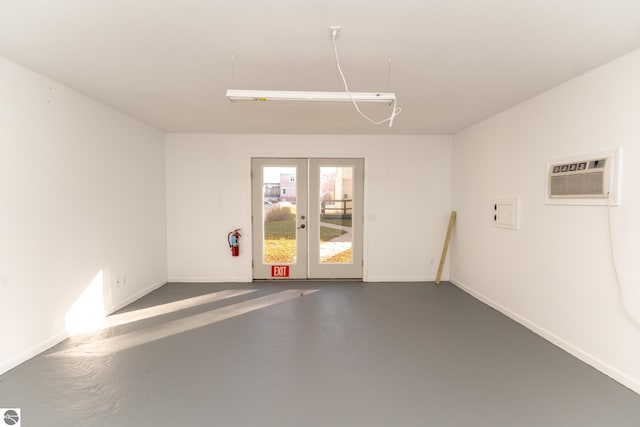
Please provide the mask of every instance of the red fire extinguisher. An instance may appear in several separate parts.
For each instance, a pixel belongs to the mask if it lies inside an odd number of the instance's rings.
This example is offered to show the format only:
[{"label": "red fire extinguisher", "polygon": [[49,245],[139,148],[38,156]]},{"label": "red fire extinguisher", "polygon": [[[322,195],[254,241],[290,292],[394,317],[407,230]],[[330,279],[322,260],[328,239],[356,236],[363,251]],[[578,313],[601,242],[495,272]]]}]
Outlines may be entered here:
[{"label": "red fire extinguisher", "polygon": [[239,239],[241,236],[240,232],[239,234],[240,229],[235,229],[235,230],[229,233],[228,236],[228,241],[232,256],[239,256]]}]

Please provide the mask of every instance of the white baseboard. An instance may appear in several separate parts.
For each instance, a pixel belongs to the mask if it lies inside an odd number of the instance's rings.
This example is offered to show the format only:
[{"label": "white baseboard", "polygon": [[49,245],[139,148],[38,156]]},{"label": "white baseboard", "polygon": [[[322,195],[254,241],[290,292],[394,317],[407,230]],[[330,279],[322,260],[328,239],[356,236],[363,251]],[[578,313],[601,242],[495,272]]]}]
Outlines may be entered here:
[{"label": "white baseboard", "polygon": [[168,282],[173,283],[250,283],[254,280],[251,276],[219,277],[189,277],[173,276],[168,278]]},{"label": "white baseboard", "polygon": [[[249,283],[253,282],[253,277],[185,277],[175,276],[170,278],[169,276],[168,283]],[[362,281],[365,282],[431,282],[435,281],[435,277],[429,276],[378,276],[376,277],[368,277]],[[448,278],[442,278],[441,281],[448,281]]]},{"label": "white baseboard", "polygon": [[[10,370],[54,346],[68,338],[69,335],[66,329],[52,336],[42,342],[15,356],[6,361],[0,362],[0,375]],[[161,281],[145,289],[105,310],[108,315],[122,308],[167,283],[166,281]]]},{"label": "white baseboard", "polygon": [[545,339],[564,350],[633,391],[640,394],[640,380],[632,377],[583,350],[533,322],[521,316],[493,300],[454,279],[449,279],[450,282],[467,293],[524,326]]},{"label": "white baseboard", "polygon": [[63,341],[69,337],[68,332],[65,330],[58,333],[42,342],[15,356],[6,361],[0,362],[0,375],[12,369],[39,354],[45,351]]},{"label": "white baseboard", "polygon": [[[431,282],[435,281],[435,277],[431,276],[375,276],[373,277],[368,277],[367,282]],[[449,279],[442,278],[441,281],[446,281]]]},{"label": "white baseboard", "polygon": [[158,282],[143,290],[138,292],[122,301],[119,302],[110,307],[105,309],[105,314],[109,315],[125,307],[135,301],[159,288],[168,283],[165,279],[162,281]]}]

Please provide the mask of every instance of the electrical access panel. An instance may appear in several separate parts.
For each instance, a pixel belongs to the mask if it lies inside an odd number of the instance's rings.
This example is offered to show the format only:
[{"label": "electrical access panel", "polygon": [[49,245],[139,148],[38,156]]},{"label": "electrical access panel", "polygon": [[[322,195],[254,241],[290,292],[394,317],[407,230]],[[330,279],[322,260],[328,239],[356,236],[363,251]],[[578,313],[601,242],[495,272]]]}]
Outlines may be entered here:
[{"label": "electrical access panel", "polygon": [[519,228],[519,198],[500,198],[493,201],[493,224],[495,227],[511,229],[515,230]]}]

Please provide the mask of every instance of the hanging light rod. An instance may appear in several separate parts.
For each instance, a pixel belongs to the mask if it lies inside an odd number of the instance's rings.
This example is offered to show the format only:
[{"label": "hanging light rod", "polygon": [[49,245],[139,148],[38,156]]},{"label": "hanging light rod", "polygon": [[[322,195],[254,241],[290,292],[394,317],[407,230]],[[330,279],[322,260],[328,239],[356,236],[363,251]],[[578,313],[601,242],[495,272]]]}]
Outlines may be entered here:
[{"label": "hanging light rod", "polygon": [[[306,91],[286,91],[264,90],[245,90],[227,89],[226,96],[230,101],[277,102],[345,102],[352,103],[357,112],[365,119],[373,124],[378,125],[388,122],[391,128],[395,118],[402,110],[397,105],[396,93],[369,92],[351,92],[348,87],[347,80],[342,70],[336,42],[340,35],[341,30],[341,26],[329,26],[329,35],[333,45],[337,69],[340,75],[344,88],[344,92]],[[358,105],[360,103],[376,103],[392,105],[392,113],[386,118],[378,121],[374,120],[361,111]]]},{"label": "hanging light rod", "polygon": [[243,90],[227,89],[226,96],[231,102],[242,101],[275,102],[348,102],[369,103],[381,103],[391,105],[396,101],[396,97],[394,93],[367,92],[339,92],[317,91],[287,91],[265,90]]}]

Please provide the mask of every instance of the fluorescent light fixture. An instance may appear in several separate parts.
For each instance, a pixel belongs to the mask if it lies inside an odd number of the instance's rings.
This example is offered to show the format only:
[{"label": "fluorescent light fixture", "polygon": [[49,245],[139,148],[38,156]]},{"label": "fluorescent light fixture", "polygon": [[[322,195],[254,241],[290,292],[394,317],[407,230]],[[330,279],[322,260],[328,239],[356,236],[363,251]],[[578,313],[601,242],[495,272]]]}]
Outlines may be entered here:
[{"label": "fluorescent light fixture", "polygon": [[305,91],[286,91],[264,90],[242,90],[228,89],[226,93],[227,98],[233,102],[239,101],[280,102],[344,102],[371,103],[381,103],[390,105],[396,101],[396,97],[394,93],[367,92],[349,92]]}]

